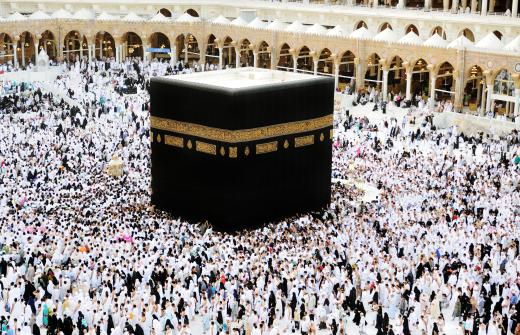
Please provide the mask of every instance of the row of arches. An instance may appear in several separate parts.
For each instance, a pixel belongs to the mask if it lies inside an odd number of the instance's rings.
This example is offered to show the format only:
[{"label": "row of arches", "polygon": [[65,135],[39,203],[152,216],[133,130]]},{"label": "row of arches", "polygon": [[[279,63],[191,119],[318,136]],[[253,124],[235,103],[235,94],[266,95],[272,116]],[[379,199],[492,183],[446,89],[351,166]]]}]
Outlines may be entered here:
[{"label": "row of arches", "polygon": [[[444,0],[430,0],[427,2],[424,0],[406,0],[406,7],[416,9],[425,7],[428,3],[431,8],[436,9],[445,9],[445,4]],[[488,6],[487,10],[498,13],[503,13],[508,10],[512,11],[512,0],[506,0],[502,1],[496,1],[492,6],[491,2],[487,2]],[[378,2],[380,6],[390,6],[394,7],[399,4],[399,0],[372,0]],[[358,5],[368,5],[370,1],[368,0],[354,0],[352,2]],[[479,0],[475,1],[476,10],[481,11],[483,5],[482,0],[478,1]],[[454,0],[448,0],[447,5],[450,10],[452,9],[454,4]],[[323,3],[325,0],[310,0],[311,3]],[[341,3],[341,0],[331,0],[331,2],[336,3]],[[472,3],[468,1],[466,6],[470,7]],[[462,5],[459,0],[456,5],[460,6]]]},{"label": "row of arches", "polygon": [[[472,30],[468,28],[464,28],[458,33],[457,37],[462,36],[467,37],[471,42],[476,42],[475,35]],[[440,26],[437,26],[430,30],[429,35],[426,37],[430,37],[437,34],[446,40],[447,36],[446,37],[446,32],[444,28]],[[419,36],[421,36],[419,29],[414,24],[410,24],[405,27],[404,34],[408,34],[409,32],[413,32]],[[380,32],[388,28],[388,29],[395,30],[389,22],[385,22],[379,26],[377,32]],[[363,27],[368,29],[368,25],[363,21],[358,21],[354,28],[355,30]],[[501,40],[504,34],[498,30],[492,32]]]},{"label": "row of arches", "polygon": [[[296,51],[286,43],[280,46],[277,60],[272,60],[271,48],[267,42],[263,41],[256,47],[256,60],[253,51],[253,44],[246,38],[238,43],[228,36],[219,44],[215,35],[210,35],[205,44],[205,50],[201,51],[196,37],[189,33],[178,35],[172,45],[169,38],[161,32],[151,34],[149,41],[151,48],[170,49],[171,53],[151,53],[152,58],[169,58],[173,56],[186,62],[197,61],[204,55],[206,63],[225,68],[230,67],[255,66],[265,68],[275,67],[276,69],[329,76],[337,76],[339,86],[354,82],[358,76],[355,61],[356,55],[350,50],[338,55],[338,69],[334,71],[334,58],[330,49],[324,48],[316,55],[305,45]],[[54,34],[50,31],[44,31],[37,42],[29,32],[22,33],[16,44],[8,34],[0,33],[0,63],[14,59],[13,50],[16,46],[18,61],[33,62],[35,50],[44,48],[51,59],[58,56],[58,47]],[[482,68],[476,64],[465,77],[464,90],[464,101],[465,105],[479,104],[482,99],[482,91],[486,89]],[[410,93],[414,95],[428,96],[431,91],[430,71],[426,60],[420,59],[413,63],[410,81]],[[388,91],[396,94],[406,92],[408,79],[403,59],[396,55],[389,60],[387,83]],[[454,96],[455,92],[453,75],[454,67],[447,61],[438,66],[434,89],[438,98],[448,99]],[[383,69],[380,56],[375,52],[365,59],[363,68],[365,85],[381,89],[383,82]],[[63,56],[69,60],[75,60],[88,46],[88,40],[77,31],[69,31],[63,41]],[[93,54],[96,58],[115,57],[115,39],[109,32],[99,32],[94,39]],[[126,32],[122,38],[122,47],[126,56],[142,58],[145,52],[143,42],[140,36],[133,32]],[[514,82],[510,72],[503,70],[496,76],[493,92],[501,95],[514,96]]]}]

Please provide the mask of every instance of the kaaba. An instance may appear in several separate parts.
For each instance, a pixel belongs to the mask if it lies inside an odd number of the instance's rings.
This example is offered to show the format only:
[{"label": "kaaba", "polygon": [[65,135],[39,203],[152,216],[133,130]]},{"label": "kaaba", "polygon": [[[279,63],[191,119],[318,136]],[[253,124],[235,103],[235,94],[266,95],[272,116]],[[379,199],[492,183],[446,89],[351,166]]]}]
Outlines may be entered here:
[{"label": "kaaba", "polygon": [[334,80],[330,77],[254,68],[237,69],[152,78],[150,88],[151,102],[151,171],[152,205],[191,222],[210,222],[217,230],[234,231],[280,220],[296,214],[318,210],[329,204],[331,195],[331,175]]}]

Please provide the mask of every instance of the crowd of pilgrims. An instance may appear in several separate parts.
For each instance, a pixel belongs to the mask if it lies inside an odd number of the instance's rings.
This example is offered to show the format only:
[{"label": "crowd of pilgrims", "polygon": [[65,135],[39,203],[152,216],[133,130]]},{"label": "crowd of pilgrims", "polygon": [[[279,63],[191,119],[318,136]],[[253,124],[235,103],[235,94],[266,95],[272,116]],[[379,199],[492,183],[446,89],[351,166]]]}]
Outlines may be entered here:
[{"label": "crowd of pilgrims", "polygon": [[[519,227],[520,201],[519,134],[514,132],[502,140],[483,135],[472,137],[457,133],[457,129],[434,130],[427,121],[415,126],[392,119],[377,123],[345,113],[337,124],[333,148],[333,178],[365,181],[380,188],[376,201],[359,203],[363,191],[347,183],[334,183],[330,207],[318,212],[304,214],[254,230],[227,234],[187,223],[150,206],[150,178],[149,97],[146,84],[150,76],[168,73],[169,66],[132,61],[120,64],[107,61],[70,63],[51,91],[44,89],[40,83],[3,83],[0,102],[0,321],[2,335],[49,334],[148,335],[207,334],[274,335],[278,334],[477,335],[520,335],[520,284]],[[126,173],[120,179],[109,176],[104,169],[114,153],[123,159]],[[116,89],[129,77],[136,78],[137,94],[126,95]]]}]

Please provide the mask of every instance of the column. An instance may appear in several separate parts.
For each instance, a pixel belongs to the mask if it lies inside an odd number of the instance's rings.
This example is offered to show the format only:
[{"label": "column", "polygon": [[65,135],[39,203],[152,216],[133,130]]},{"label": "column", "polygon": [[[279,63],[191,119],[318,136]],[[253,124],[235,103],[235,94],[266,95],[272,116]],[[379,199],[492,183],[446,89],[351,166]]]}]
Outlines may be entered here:
[{"label": "column", "polygon": [[471,12],[472,14],[476,14],[476,13],[478,9],[478,0],[471,0]]},{"label": "column", "polygon": [[205,53],[206,47],[200,49],[199,64],[200,67],[202,72],[206,71],[205,70],[206,60],[206,55]]},{"label": "column", "polygon": [[20,40],[21,49],[22,65],[24,67],[26,63],[25,60],[25,45],[24,41]]},{"label": "column", "polygon": [[188,45],[186,44],[185,43],[184,50],[185,56],[184,58],[185,64],[189,63]]},{"label": "column", "polygon": [[387,102],[388,90],[388,74],[389,72],[387,68],[383,68],[383,79],[382,89],[383,101]]},{"label": "column", "polygon": [[464,73],[465,72],[461,71],[455,70],[453,73],[453,85],[455,93],[454,102],[454,110],[458,112],[462,112],[464,107],[464,90],[463,83],[465,82],[463,77]]},{"label": "column", "polygon": [[443,0],[443,10],[445,11],[449,11],[449,0]]},{"label": "column", "polygon": [[115,55],[116,63],[120,63],[121,62],[120,51],[120,47],[121,46],[117,45],[115,47]]},{"label": "column", "polygon": [[83,57],[83,43],[81,40],[80,45],[79,51],[80,59],[84,58]]},{"label": "column", "polygon": [[515,93],[514,110],[514,117],[516,118],[520,116],[520,88],[515,88]]},{"label": "column", "polygon": [[295,54],[293,53],[292,57],[293,61],[293,72],[297,72],[297,58]]},{"label": "column", "polygon": [[480,104],[482,96],[482,86],[479,82],[477,85],[477,98],[476,103],[477,109]]},{"label": "column", "polygon": [[488,1],[489,0],[482,0],[482,2],[481,15],[483,16],[487,15]]},{"label": "column", "polygon": [[177,48],[175,44],[174,44],[171,50],[172,57],[171,58],[172,64],[176,64],[177,62]]},{"label": "column", "polygon": [[485,111],[487,112],[491,111],[492,99],[493,86],[492,84],[488,84],[487,87],[487,94],[486,109]]},{"label": "column", "polygon": [[408,69],[407,67],[406,72],[406,100],[410,101],[411,99],[411,94],[412,76],[412,69]]},{"label": "column", "polygon": [[173,53],[171,48],[170,51],[170,65],[173,66],[174,64],[174,60],[175,56],[174,51]]},{"label": "column", "polygon": [[19,38],[14,38],[13,43],[13,64],[16,66],[18,66],[17,46],[17,45]]},{"label": "column", "polygon": [[236,68],[240,68],[241,66],[240,60],[241,56],[240,49],[237,47],[235,47],[235,66]]},{"label": "column", "polygon": [[221,70],[223,69],[223,48],[221,47],[219,47],[219,62],[218,69]]},{"label": "column", "polygon": [[495,8],[495,0],[489,0],[489,10],[490,14],[492,12],[494,12]]},{"label": "column", "polygon": [[452,9],[451,9],[453,13],[457,13],[459,8],[459,0],[452,0]]},{"label": "column", "polygon": [[406,0],[399,0],[398,4],[398,8],[403,9],[406,7]]},{"label": "column", "polygon": [[463,11],[464,13],[465,11],[468,6],[467,1],[469,0],[462,0],[462,4],[461,4]]},{"label": "column", "polygon": [[434,75],[430,72],[431,81],[430,84],[430,107],[432,110],[435,106],[435,90],[436,78],[437,80],[436,75]]},{"label": "column", "polygon": [[518,4],[519,0],[513,0],[512,7],[512,17],[517,18],[518,14]]},{"label": "column", "polygon": [[313,60],[313,71],[314,76],[317,76],[318,70],[318,60]]},{"label": "column", "polygon": [[256,69],[258,66],[258,52],[253,52],[253,65]]},{"label": "column", "polygon": [[355,79],[356,91],[358,91],[362,88],[364,87],[364,76],[363,65],[359,58],[355,57],[357,58],[354,58],[355,72]]},{"label": "column", "polygon": [[[480,110],[480,115],[483,116],[485,115],[486,111],[486,96],[487,98],[486,86],[485,81],[482,85],[481,95]],[[480,84],[479,85],[480,87]]]},{"label": "column", "polygon": [[151,54],[149,54],[148,50],[147,52],[148,46],[149,45],[144,44],[142,45],[143,49],[143,61],[146,62],[147,60],[151,60],[150,57],[151,59]]},{"label": "column", "polygon": [[338,63],[334,63],[334,74],[335,88],[336,90],[339,86],[339,72],[340,64]]}]

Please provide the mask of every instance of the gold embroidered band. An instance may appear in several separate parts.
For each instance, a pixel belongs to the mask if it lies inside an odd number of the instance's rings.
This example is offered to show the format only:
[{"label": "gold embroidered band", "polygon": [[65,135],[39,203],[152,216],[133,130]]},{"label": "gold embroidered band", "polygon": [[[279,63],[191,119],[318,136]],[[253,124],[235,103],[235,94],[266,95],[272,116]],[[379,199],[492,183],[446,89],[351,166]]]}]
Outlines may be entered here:
[{"label": "gold embroidered band", "polygon": [[333,119],[333,115],[327,115],[318,118],[273,125],[263,127],[237,130],[231,130],[216,128],[152,116],[150,117],[151,127],[160,130],[217,141],[231,143],[236,143],[254,141],[276,137],[290,135],[304,132],[308,132],[332,126]]},{"label": "gold embroidered band", "polygon": [[196,141],[196,150],[199,152],[215,155],[216,155],[216,146],[213,144],[209,144],[204,142],[198,141]]},{"label": "gold embroidered band", "polygon": [[184,147],[183,140],[182,138],[174,136],[169,135],[165,135],[165,144],[168,145],[176,147],[183,148]]},{"label": "gold embroidered band", "polygon": [[314,135],[309,135],[307,136],[299,137],[295,138],[295,148],[314,144]]},{"label": "gold embroidered band", "polygon": [[272,141],[274,142],[263,143],[257,144],[256,147],[256,153],[259,154],[269,153],[272,152],[277,151],[278,147],[278,142],[276,141]]}]

